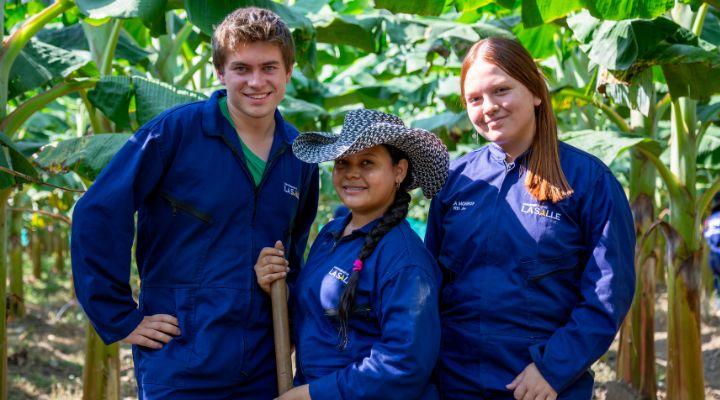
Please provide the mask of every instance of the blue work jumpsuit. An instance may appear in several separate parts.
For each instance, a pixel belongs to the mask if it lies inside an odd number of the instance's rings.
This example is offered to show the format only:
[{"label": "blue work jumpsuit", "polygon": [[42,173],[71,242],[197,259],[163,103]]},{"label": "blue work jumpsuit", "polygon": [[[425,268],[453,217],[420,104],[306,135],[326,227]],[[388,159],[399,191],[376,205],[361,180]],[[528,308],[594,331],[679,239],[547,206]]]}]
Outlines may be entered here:
[{"label": "blue work jumpsuit", "polygon": [[706,221],[704,232],[704,236],[709,247],[709,254],[708,261],[714,276],[714,284],[716,292],[716,296],[720,297],[720,211],[716,211],[710,215]]},{"label": "blue work jumpsuit", "polygon": [[292,303],[297,366],[295,385],[309,384],[312,400],[337,399],[437,399],[437,391],[429,380],[438,355],[440,328],[438,307],[439,269],[420,239],[405,221],[394,227],[381,239],[374,251],[364,262],[356,292],[355,307],[349,318],[348,341],[346,348],[339,350],[340,338],[338,329],[337,310],[340,297],[352,272],[353,265],[370,231],[379,221],[374,221],[344,237],[341,234],[353,215],[349,214],[327,224],[313,243],[307,262],[301,272],[293,289]]},{"label": "blue work jumpsuit", "polygon": [[[269,297],[257,285],[253,268],[261,248],[282,240],[293,272],[300,270],[310,227],[316,213],[318,194],[318,171],[316,165],[302,162],[292,154],[291,145],[298,132],[275,112],[276,129],[266,168],[260,184],[256,187],[246,165],[237,133],[220,111],[217,100],[226,93],[222,90],[214,93],[209,100],[179,106],[163,113],[142,127],[115,156],[74,208],[72,232],[72,255],[74,282],[78,300],[103,341],[111,344],[129,335],[145,316],[161,313],[177,316],[181,333],[158,351],[133,345],[133,353],[140,398],[220,398],[269,399],[277,394]],[[138,305],[133,299],[129,283],[131,248],[135,233],[134,217],[137,210],[136,257],[141,283]]]},{"label": "blue work jumpsuit", "polygon": [[431,204],[426,239],[426,246],[437,259],[443,272],[440,306],[442,323],[441,348],[435,377],[442,399],[510,399],[514,396],[505,387],[532,362],[562,399],[588,399],[592,398],[593,376],[588,368],[608,349],[630,305],[634,290],[634,254],[635,238],[632,217],[624,191],[607,167],[597,158],[561,142],[559,151],[562,169],[575,194],[557,203],[539,202],[525,188],[524,154],[513,163],[505,163],[506,155],[497,145],[489,144],[454,161],[446,185]]}]

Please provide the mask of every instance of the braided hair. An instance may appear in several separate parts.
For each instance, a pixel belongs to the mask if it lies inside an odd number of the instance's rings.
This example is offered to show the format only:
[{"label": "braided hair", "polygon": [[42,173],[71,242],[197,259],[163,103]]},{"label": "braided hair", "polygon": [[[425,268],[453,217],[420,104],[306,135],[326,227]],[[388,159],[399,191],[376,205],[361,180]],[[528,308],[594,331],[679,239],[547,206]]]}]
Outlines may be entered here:
[{"label": "braided hair", "polygon": [[396,191],[394,200],[382,216],[379,222],[367,235],[363,246],[354,264],[352,272],[347,284],[341,295],[338,308],[340,342],[339,347],[342,351],[348,343],[348,324],[350,315],[354,307],[355,297],[363,262],[371,255],[378,244],[387,232],[404,220],[408,213],[411,197],[407,189],[412,182],[412,168],[409,158],[405,152],[391,145],[383,144],[390,154],[393,165],[397,165],[401,159],[408,160],[408,170],[405,178]]}]

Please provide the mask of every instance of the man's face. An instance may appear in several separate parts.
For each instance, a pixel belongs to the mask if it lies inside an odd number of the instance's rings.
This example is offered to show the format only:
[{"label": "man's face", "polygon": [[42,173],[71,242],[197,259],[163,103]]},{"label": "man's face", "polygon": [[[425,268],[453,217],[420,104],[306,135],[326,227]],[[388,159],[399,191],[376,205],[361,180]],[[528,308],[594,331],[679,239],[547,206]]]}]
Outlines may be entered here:
[{"label": "man's face", "polygon": [[277,44],[262,42],[255,42],[251,43],[244,43],[233,51],[228,53],[222,71],[215,69],[221,82],[227,89],[228,108],[235,117],[256,119],[272,118],[275,110],[285,94],[287,84],[290,80],[293,68],[286,69],[280,49]]}]

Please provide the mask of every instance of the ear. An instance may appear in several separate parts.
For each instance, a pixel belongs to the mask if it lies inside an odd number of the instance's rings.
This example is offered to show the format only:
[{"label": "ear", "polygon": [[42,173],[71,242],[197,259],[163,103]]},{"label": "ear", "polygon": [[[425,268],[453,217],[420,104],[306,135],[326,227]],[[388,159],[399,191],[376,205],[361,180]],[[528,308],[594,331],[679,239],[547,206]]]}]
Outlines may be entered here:
[{"label": "ear", "polygon": [[401,159],[398,163],[398,164],[394,166],[395,178],[395,182],[402,182],[405,178],[407,174],[408,170],[408,161],[405,159]]},{"label": "ear", "polygon": [[533,103],[535,107],[539,106],[542,102],[542,101],[539,97],[535,96],[533,96]]},{"label": "ear", "polygon": [[291,65],[288,70],[286,74],[286,84],[290,82],[293,70],[293,66]]},{"label": "ear", "polygon": [[227,84],[225,82],[224,71],[220,69],[216,68],[215,69],[216,74],[222,85],[223,85]]}]

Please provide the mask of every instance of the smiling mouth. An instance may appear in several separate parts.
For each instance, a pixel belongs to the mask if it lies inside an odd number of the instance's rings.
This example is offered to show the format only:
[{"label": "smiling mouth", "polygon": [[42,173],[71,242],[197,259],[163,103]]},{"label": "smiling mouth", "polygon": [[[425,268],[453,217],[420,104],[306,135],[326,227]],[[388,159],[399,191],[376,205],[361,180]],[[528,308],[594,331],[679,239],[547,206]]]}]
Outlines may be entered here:
[{"label": "smiling mouth", "polygon": [[270,96],[271,93],[269,92],[265,93],[249,94],[244,93],[243,95],[247,97],[255,100],[259,100],[264,99]]},{"label": "smiling mouth", "polygon": [[504,117],[495,118],[491,120],[489,120],[485,122],[486,125],[491,124],[504,119],[507,116],[502,116]]},{"label": "smiling mouth", "polygon": [[343,190],[350,193],[357,193],[366,190],[366,188],[365,187],[355,186],[343,186]]}]

